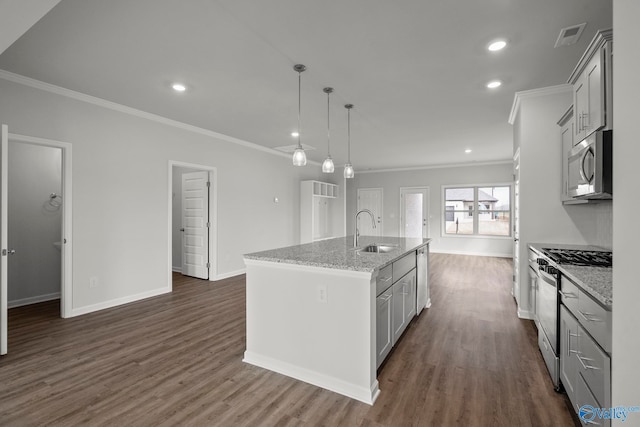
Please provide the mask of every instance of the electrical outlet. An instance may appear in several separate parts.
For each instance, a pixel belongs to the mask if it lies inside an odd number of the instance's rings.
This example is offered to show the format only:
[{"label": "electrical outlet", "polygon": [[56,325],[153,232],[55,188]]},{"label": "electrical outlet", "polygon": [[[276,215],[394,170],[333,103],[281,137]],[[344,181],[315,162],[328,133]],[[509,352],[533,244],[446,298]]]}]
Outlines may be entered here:
[{"label": "electrical outlet", "polygon": [[318,288],[318,302],[323,303],[327,303],[328,299],[328,297],[327,293],[328,293],[326,285],[319,285]]},{"label": "electrical outlet", "polygon": [[97,288],[98,286],[98,278],[94,276],[89,278],[89,288]]}]

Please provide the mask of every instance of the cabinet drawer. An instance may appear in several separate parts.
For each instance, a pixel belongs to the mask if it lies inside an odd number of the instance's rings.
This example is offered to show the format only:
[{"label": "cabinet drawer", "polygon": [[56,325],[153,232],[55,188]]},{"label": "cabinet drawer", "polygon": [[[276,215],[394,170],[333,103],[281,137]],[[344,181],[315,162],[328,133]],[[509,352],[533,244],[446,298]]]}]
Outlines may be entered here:
[{"label": "cabinet drawer", "polygon": [[416,252],[411,252],[393,263],[393,281],[394,283],[400,279],[404,276],[410,271],[416,267]]},{"label": "cabinet drawer", "polygon": [[392,263],[381,269],[378,274],[376,281],[376,296],[378,296],[386,290],[392,285],[393,281],[392,268]]},{"label": "cabinet drawer", "polygon": [[578,302],[580,291],[578,287],[566,277],[562,276],[560,284],[560,292],[561,302],[571,311],[574,316],[578,316],[577,309],[578,311]]},{"label": "cabinet drawer", "polygon": [[611,390],[610,387],[610,358],[584,330],[580,325],[578,328],[578,372],[602,407],[609,407]]},{"label": "cabinet drawer", "polygon": [[[576,386],[576,398],[575,407],[576,411],[580,416],[580,408],[586,405],[595,408],[600,408],[601,406],[591,392],[581,376],[578,375]],[[583,413],[584,419],[580,417],[581,424],[584,426],[603,426],[610,427],[610,420],[601,419],[594,413],[586,411]]]},{"label": "cabinet drawer", "polygon": [[611,353],[611,337],[612,331],[611,324],[611,312],[606,310],[592,299],[585,293],[580,291],[578,302],[577,317],[581,323],[592,336],[607,352]]}]

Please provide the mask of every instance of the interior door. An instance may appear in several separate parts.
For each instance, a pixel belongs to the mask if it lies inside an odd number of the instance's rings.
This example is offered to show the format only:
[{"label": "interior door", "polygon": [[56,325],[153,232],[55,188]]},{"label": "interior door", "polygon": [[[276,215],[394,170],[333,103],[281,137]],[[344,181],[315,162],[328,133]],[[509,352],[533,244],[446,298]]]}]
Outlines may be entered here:
[{"label": "interior door", "polygon": [[373,228],[371,218],[366,214],[361,214],[358,218],[358,223],[357,225],[360,235],[373,236],[383,236],[382,208],[383,198],[383,188],[363,188],[357,190],[357,210],[368,209],[373,213],[376,220],[376,228]]},{"label": "interior door", "polygon": [[401,215],[400,222],[400,237],[415,238],[425,238],[429,237],[429,187],[418,187],[416,188],[400,188]]},{"label": "interior door", "polygon": [[187,172],[182,175],[182,230],[183,234],[182,257],[182,274],[203,279],[209,279],[209,190],[210,184],[208,171]]},{"label": "interior door", "polygon": [[513,232],[514,239],[513,246],[513,269],[514,273],[513,278],[513,286],[512,293],[518,304],[520,304],[520,265],[519,261],[520,255],[519,230],[519,216],[520,168],[519,148],[514,157],[514,170],[513,174],[514,180],[514,209]]},{"label": "interior door", "polygon": [[0,247],[1,251],[0,262],[0,355],[7,354],[7,337],[8,333],[7,322],[8,313],[7,300],[8,296],[7,289],[7,258],[9,253],[8,248],[7,233],[8,229],[7,224],[7,200],[8,154],[8,127],[1,124],[0,168]]}]

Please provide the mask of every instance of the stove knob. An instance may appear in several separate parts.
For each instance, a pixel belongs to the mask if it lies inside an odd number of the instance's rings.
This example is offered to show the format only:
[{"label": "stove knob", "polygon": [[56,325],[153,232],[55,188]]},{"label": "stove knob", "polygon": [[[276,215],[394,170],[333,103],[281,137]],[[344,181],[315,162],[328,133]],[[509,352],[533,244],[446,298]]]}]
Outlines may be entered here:
[{"label": "stove knob", "polygon": [[545,267],[545,272],[552,275],[557,275],[558,271],[555,267],[546,265],[548,266]]},{"label": "stove knob", "polygon": [[537,258],[537,262],[539,266],[544,266],[548,265],[548,261],[542,258]]}]

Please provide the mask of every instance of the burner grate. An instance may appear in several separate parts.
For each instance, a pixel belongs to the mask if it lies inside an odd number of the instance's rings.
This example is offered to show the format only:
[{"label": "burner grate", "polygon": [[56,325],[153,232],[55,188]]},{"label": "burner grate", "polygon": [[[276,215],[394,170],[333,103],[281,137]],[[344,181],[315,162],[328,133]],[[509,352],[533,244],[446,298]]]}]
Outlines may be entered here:
[{"label": "burner grate", "polygon": [[550,258],[558,264],[562,264],[584,266],[612,267],[612,253],[604,251],[596,251],[582,250],[566,249],[542,248],[544,253]]}]

